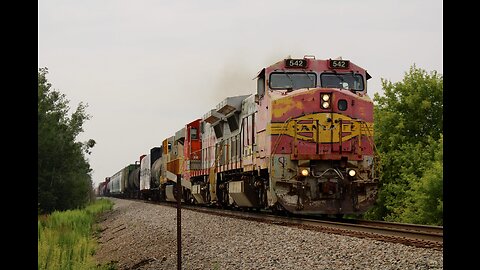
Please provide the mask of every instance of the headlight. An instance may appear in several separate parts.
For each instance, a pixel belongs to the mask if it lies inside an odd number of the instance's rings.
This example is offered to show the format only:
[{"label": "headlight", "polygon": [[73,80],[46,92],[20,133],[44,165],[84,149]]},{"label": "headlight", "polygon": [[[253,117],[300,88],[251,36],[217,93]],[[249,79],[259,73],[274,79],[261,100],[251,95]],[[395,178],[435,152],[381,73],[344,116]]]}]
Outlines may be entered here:
[{"label": "headlight", "polygon": [[328,109],[330,106],[331,95],[329,94],[322,94],[320,95],[321,99],[321,107],[324,109]]},{"label": "headlight", "polygon": [[302,176],[308,176],[309,174],[309,173],[308,169],[303,169],[301,172]]},{"label": "headlight", "polygon": [[349,176],[354,177],[356,175],[356,171],[353,169],[348,169],[347,173],[348,173]]}]

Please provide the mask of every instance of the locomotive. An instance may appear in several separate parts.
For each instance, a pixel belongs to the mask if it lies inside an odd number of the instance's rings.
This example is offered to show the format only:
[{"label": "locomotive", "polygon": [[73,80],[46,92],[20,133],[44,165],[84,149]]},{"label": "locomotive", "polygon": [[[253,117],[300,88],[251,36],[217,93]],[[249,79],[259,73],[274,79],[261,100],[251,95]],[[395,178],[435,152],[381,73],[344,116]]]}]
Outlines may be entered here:
[{"label": "locomotive", "polygon": [[[283,211],[299,214],[325,214],[329,215],[360,214],[369,209],[376,200],[378,189],[378,180],[375,176],[375,165],[373,127],[373,103],[367,94],[367,80],[371,78],[367,71],[350,61],[341,58],[321,60],[310,55],[297,59],[287,58],[260,70],[255,78],[257,82],[257,90],[255,94],[227,97],[200,117],[188,123],[169,137],[164,139],[160,146],[152,148],[136,162],[125,167],[109,178],[109,184],[101,183],[104,195],[164,201],[176,201],[178,195],[186,203]],[[176,184],[182,185],[181,194],[176,194]]]}]

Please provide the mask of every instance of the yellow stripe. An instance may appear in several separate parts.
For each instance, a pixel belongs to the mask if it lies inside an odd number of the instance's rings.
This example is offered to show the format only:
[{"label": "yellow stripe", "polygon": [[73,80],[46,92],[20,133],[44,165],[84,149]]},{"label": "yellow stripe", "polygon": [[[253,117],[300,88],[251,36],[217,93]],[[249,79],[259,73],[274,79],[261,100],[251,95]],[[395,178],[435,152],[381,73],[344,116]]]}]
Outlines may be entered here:
[{"label": "yellow stripe", "polygon": [[[295,119],[288,120],[284,123],[269,123],[267,130],[271,135],[287,135],[299,140],[310,141],[320,143],[336,143],[340,142],[340,123],[342,123],[342,133],[351,133],[346,135],[342,136],[342,142],[349,140],[360,135],[373,136],[373,123],[353,119],[344,115],[333,113],[318,113],[299,117]],[[332,118],[331,122],[327,122],[327,118]],[[320,136],[316,136],[318,131],[320,131]],[[338,119],[337,123],[334,122]]]}]

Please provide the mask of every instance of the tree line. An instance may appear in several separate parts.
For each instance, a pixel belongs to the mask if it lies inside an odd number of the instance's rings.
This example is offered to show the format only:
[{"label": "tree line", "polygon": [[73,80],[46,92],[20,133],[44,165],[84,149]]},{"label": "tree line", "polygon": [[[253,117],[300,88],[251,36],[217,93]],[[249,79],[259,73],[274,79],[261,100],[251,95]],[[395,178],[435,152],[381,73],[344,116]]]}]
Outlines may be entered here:
[{"label": "tree line", "polygon": [[[435,71],[428,72],[413,65],[401,81],[395,83],[382,79],[383,95],[374,94],[374,122],[377,168],[380,186],[378,199],[374,207],[363,216],[368,219],[438,225],[443,225],[443,76]],[[68,101],[63,93],[51,89],[51,85],[47,80],[48,68],[40,68],[38,74],[38,207],[40,213],[83,207],[90,200],[92,192],[91,168],[85,156],[96,143],[92,139],[86,142],[75,142],[77,135],[83,131],[82,126],[90,117],[85,110],[87,105],[80,103],[73,114],[69,117]]]},{"label": "tree line", "polygon": [[39,68],[38,73],[38,187],[38,214],[50,213],[56,210],[60,211],[84,207],[91,200],[93,193],[90,165],[85,155],[90,153],[90,149],[96,144],[92,138],[86,142],[76,142],[76,138],[83,130],[82,126],[91,116],[86,113],[86,104],[80,103],[74,112],[69,116],[69,101],[65,95],[56,90],[51,89],[52,84],[47,81],[48,68]]},{"label": "tree line", "polygon": [[366,218],[398,222],[438,225],[443,225],[443,76],[436,71],[428,72],[413,65],[400,82],[393,83],[387,80],[382,79],[383,97],[376,93],[374,97],[374,127],[380,185],[379,197],[376,204],[365,216]]}]

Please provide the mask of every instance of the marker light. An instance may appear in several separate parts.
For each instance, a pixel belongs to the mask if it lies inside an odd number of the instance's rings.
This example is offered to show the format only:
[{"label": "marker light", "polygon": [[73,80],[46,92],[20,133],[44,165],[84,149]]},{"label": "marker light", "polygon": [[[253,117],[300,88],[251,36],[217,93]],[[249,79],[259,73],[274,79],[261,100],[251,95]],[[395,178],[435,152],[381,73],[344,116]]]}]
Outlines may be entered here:
[{"label": "marker light", "polygon": [[302,176],[308,176],[309,172],[308,169],[303,169],[301,172]]}]

